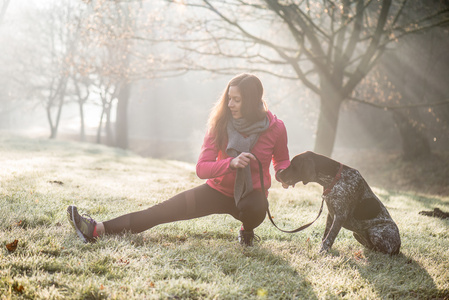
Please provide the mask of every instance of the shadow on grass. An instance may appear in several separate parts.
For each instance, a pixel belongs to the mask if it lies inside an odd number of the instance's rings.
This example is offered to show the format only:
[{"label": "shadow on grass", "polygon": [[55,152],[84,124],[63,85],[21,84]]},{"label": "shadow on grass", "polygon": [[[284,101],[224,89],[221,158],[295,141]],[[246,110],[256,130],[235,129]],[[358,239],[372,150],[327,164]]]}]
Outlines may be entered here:
[{"label": "shadow on grass", "polygon": [[[396,197],[403,196],[407,197],[409,202],[411,203],[424,206],[426,208],[432,208],[432,209],[436,206],[449,206],[449,202],[448,201],[444,201],[440,196],[430,196],[413,193],[400,191],[387,191],[387,194],[384,194],[380,195],[381,200],[390,201],[391,198]],[[412,205],[415,206],[417,205]]]},{"label": "shadow on grass", "polygon": [[445,290],[438,290],[434,281],[425,268],[424,268],[417,262],[410,257],[403,254],[392,256],[368,250],[365,251],[366,262],[352,261],[349,263],[358,271],[361,276],[371,283],[376,292],[380,298],[406,299],[426,299],[435,298],[448,299],[449,295],[449,291]]},{"label": "shadow on grass", "polygon": [[[156,273],[152,279],[156,282],[163,282],[177,280],[190,280],[197,282],[199,289],[204,284],[211,286],[220,285],[220,295],[225,299],[253,299],[259,297],[270,299],[318,299],[314,291],[312,283],[307,278],[307,274],[298,272],[285,257],[274,254],[269,250],[258,246],[250,247],[244,247],[239,244],[235,235],[231,233],[211,232],[200,234],[191,233],[175,235],[168,233],[158,233],[154,232],[150,235],[143,234],[133,235],[127,232],[124,237],[138,250],[146,247],[152,253],[163,253],[161,262],[153,262],[157,265],[163,266],[162,271]],[[212,296],[205,291],[201,291],[205,294],[170,294],[171,297],[191,297],[208,298]]]}]

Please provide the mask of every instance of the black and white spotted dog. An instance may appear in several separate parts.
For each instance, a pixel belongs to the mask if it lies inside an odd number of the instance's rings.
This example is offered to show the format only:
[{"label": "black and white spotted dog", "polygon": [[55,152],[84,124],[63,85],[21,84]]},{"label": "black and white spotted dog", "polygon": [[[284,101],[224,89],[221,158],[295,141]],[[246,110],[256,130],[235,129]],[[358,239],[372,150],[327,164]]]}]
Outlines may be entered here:
[{"label": "black and white spotted dog", "polygon": [[342,227],[352,231],[356,240],[369,249],[389,254],[398,254],[401,242],[398,228],[385,207],[374,193],[361,175],[357,170],[342,164],[325,156],[308,151],[293,157],[290,166],[278,175],[281,180],[290,185],[302,181],[304,185],[310,182],[317,182],[324,187],[323,197],[328,209],[327,221],[320,252],[329,250],[332,246],[337,235]]}]

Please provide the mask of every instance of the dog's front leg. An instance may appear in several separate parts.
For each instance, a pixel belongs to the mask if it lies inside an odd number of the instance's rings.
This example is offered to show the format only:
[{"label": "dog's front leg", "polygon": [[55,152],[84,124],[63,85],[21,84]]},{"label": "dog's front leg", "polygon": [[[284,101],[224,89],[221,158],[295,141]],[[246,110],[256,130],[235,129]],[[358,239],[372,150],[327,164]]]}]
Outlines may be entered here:
[{"label": "dog's front leg", "polygon": [[330,222],[329,215],[328,216],[326,227],[326,231],[324,232],[328,231],[324,238],[323,239],[320,251],[320,253],[325,251],[329,251],[333,244],[336,237],[341,229],[343,222],[343,218],[340,216],[334,216],[333,220],[331,219],[332,223],[329,230],[327,230],[328,222]]},{"label": "dog's front leg", "polygon": [[329,212],[327,215],[326,225],[324,233],[322,240],[322,242],[324,241],[328,234],[332,226],[333,222],[333,218]]}]

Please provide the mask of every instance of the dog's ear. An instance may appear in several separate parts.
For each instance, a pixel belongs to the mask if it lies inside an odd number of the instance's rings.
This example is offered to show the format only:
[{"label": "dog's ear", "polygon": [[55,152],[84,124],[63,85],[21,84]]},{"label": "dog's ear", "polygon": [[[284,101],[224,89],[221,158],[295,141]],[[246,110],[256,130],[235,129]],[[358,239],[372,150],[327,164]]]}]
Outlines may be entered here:
[{"label": "dog's ear", "polygon": [[302,168],[301,173],[303,174],[302,179],[304,185],[305,185],[310,182],[316,180],[316,176],[315,165],[314,160],[311,158],[307,158],[303,160],[303,163],[301,167]]}]

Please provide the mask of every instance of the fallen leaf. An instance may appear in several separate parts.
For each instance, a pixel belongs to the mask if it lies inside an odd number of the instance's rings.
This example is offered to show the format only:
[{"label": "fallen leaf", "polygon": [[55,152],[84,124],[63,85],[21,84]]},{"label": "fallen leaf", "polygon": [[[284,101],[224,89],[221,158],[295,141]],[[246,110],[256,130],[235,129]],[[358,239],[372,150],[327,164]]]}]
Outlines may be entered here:
[{"label": "fallen leaf", "polygon": [[120,258],[118,261],[118,263],[123,265],[127,265],[131,262],[127,259]]},{"label": "fallen leaf", "polygon": [[363,254],[361,250],[358,251],[354,253],[354,257],[358,260],[360,260],[364,259],[364,258]]},{"label": "fallen leaf", "polygon": [[57,180],[52,180],[54,181],[48,181],[49,183],[61,185],[65,184],[61,181]]},{"label": "fallen leaf", "polygon": [[20,292],[18,293],[23,293],[24,289],[25,288],[21,285],[15,284],[13,287],[15,291]]},{"label": "fallen leaf", "polygon": [[13,252],[16,250],[18,244],[18,240],[16,240],[18,239],[14,240],[14,242],[7,244],[6,245],[6,249],[7,247],[8,251],[12,253]]}]

